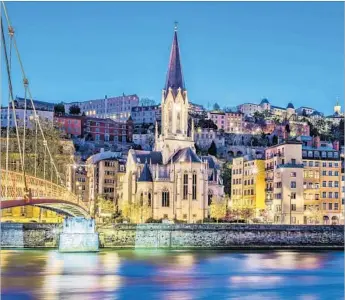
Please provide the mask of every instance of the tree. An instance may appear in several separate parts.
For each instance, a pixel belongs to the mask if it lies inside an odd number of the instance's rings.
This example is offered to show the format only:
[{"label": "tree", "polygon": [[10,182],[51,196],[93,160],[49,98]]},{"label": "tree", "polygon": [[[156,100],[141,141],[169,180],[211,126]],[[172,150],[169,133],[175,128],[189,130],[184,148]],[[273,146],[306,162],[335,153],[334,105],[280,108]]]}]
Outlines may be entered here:
[{"label": "tree", "polygon": [[228,163],[224,163],[222,171],[222,175],[223,181],[224,191],[226,195],[230,195],[231,191],[232,177],[232,166]]},{"label": "tree", "polygon": [[313,224],[317,224],[321,223],[322,219],[322,213],[319,209],[318,207],[312,205],[308,207],[305,213],[305,214],[307,217],[307,222]]},{"label": "tree", "polygon": [[217,126],[212,120],[208,119],[200,119],[196,127],[200,127],[204,129],[213,129],[217,130],[218,128]]},{"label": "tree", "polygon": [[278,138],[275,134],[272,139],[272,145],[277,145],[278,143]]},{"label": "tree", "polygon": [[259,145],[259,142],[257,138],[256,137],[252,137],[251,140],[251,146],[256,147]]},{"label": "tree", "polygon": [[137,202],[130,202],[132,203],[127,202],[122,205],[121,209],[121,213],[124,218],[128,220],[132,223],[138,224],[139,223],[145,223],[147,219],[151,218],[151,210],[149,206],[145,203],[141,203],[136,201]]},{"label": "tree", "polygon": [[213,106],[213,110],[218,111],[220,110],[220,105],[219,107],[218,103],[215,103]]},{"label": "tree", "polygon": [[254,208],[247,206],[245,206],[240,208],[240,215],[245,221],[247,223],[249,219],[253,217],[254,213]]},{"label": "tree", "polygon": [[74,115],[79,115],[81,111],[79,106],[74,104],[75,105],[70,106],[69,110],[69,114]]},{"label": "tree", "polygon": [[196,153],[197,153],[199,156],[201,152],[199,147],[198,147],[196,143],[194,145]]},{"label": "tree", "polygon": [[63,103],[61,101],[61,103],[54,105],[54,111],[55,115],[64,115],[65,113],[65,107]]},{"label": "tree", "polygon": [[307,113],[305,109],[303,109],[302,112],[302,116],[307,117]]},{"label": "tree", "polygon": [[210,207],[210,214],[212,218],[216,219],[216,220],[218,224],[218,220],[225,217],[226,213],[226,201],[223,200],[225,199],[220,199],[216,200],[212,200]]},{"label": "tree", "polygon": [[208,150],[208,154],[215,156],[217,155],[217,149],[216,145],[214,141],[213,140]]}]

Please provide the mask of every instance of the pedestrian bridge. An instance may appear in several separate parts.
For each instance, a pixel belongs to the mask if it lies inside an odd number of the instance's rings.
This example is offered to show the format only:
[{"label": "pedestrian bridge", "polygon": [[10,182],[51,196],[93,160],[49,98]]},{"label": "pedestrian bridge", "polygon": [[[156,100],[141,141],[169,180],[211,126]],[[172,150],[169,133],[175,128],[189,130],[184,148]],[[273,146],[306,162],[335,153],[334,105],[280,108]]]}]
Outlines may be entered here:
[{"label": "pedestrian bridge", "polygon": [[47,209],[49,209],[62,214],[70,216],[77,216],[90,217],[88,205],[79,199],[78,196],[69,191],[64,187],[47,180],[37,178],[33,176],[25,175],[25,182],[23,173],[19,173],[11,171],[6,171],[1,168],[1,209],[9,208],[28,205],[32,205]]}]

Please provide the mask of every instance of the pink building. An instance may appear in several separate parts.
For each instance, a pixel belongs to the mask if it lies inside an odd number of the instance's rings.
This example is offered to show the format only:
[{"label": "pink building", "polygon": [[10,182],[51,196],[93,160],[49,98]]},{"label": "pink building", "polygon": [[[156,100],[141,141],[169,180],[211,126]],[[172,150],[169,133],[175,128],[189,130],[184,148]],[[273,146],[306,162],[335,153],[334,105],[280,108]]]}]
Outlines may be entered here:
[{"label": "pink building", "polygon": [[217,125],[218,129],[223,129],[225,133],[242,133],[243,131],[244,120],[243,119],[243,114],[240,112],[226,112],[216,111],[212,111],[208,113],[208,118],[210,119]]}]

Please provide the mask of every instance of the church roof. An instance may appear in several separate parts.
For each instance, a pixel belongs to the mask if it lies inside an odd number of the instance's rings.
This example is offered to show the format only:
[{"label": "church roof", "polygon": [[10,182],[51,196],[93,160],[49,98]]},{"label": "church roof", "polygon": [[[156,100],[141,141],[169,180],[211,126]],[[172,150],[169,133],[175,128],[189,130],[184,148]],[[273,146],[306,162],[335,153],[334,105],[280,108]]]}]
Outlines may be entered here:
[{"label": "church roof", "polygon": [[189,147],[188,148],[184,148],[177,151],[172,157],[172,161],[175,162],[196,162],[200,163],[201,161],[200,159],[194,151]]},{"label": "church roof", "polygon": [[167,90],[171,87],[176,94],[178,88],[185,90],[184,80],[183,79],[181,63],[180,58],[180,54],[177,33],[177,28],[175,25],[175,30],[173,40],[170,56],[166,81],[165,87],[165,91],[169,91]]},{"label": "church roof", "polygon": [[153,181],[151,172],[147,163],[146,161],[143,169],[137,181],[140,182],[151,182]]},{"label": "church roof", "polygon": [[207,161],[208,162],[208,166],[210,169],[214,168],[218,169],[220,168],[218,163],[216,161],[214,157],[210,155],[206,156],[202,156],[201,158],[203,161]]},{"label": "church roof", "polygon": [[294,105],[290,102],[289,104],[288,102],[287,108],[291,108],[294,109]]},{"label": "church roof", "polygon": [[134,153],[133,157],[136,162],[142,164],[143,164],[146,162],[148,162],[154,164],[162,164],[163,160],[162,157],[162,153],[158,151],[149,151],[135,150]]}]

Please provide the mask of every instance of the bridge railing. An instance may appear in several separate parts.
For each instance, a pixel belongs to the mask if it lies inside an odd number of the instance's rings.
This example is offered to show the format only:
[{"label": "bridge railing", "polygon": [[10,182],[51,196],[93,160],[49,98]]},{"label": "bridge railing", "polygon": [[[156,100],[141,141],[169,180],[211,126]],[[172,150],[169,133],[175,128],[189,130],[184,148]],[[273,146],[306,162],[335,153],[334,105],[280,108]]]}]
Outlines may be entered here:
[{"label": "bridge railing", "polygon": [[[27,187],[31,190],[31,194],[32,198],[43,198],[61,200],[68,202],[73,203],[88,211],[87,205],[80,200],[77,195],[69,191],[64,187],[46,180],[26,175]],[[22,173],[15,172],[2,170],[1,175],[1,192],[0,190],[1,201],[16,199],[20,200],[24,199],[25,191],[25,186],[24,177]]]}]

